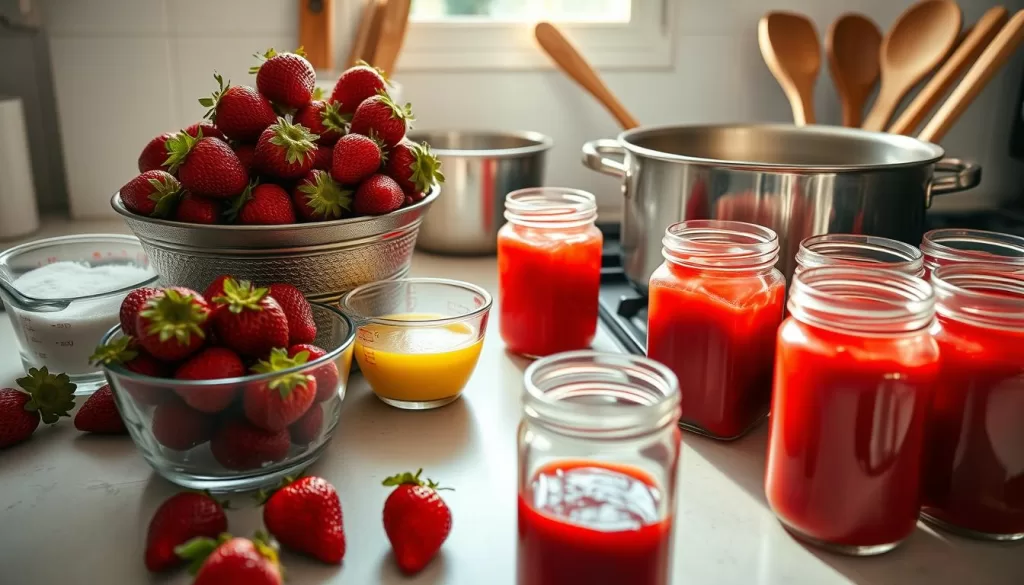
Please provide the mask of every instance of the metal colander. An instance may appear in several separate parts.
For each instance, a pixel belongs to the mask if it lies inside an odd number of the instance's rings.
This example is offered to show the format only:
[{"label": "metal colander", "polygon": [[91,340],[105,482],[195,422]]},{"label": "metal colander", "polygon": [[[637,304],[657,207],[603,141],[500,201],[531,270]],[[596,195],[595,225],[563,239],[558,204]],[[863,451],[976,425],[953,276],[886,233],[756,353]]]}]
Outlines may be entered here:
[{"label": "metal colander", "polygon": [[260,284],[287,282],[297,287],[311,300],[327,302],[339,299],[346,292],[364,283],[403,277],[408,271],[422,218],[439,194],[436,186],[423,201],[383,216],[371,216],[331,221],[274,226],[211,225],[190,224],[135,215],[124,207],[119,194],[112,196],[111,205],[141,242],[163,284],[183,286],[201,291],[219,275],[228,274]]}]

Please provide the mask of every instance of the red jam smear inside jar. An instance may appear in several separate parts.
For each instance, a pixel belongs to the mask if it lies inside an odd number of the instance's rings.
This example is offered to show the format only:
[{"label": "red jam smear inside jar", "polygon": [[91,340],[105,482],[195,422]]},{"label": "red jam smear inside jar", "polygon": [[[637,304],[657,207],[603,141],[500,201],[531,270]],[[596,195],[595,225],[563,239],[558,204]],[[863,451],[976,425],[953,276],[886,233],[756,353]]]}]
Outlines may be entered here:
[{"label": "red jam smear inside jar", "polygon": [[826,234],[807,238],[802,241],[795,257],[796,263],[795,274],[807,269],[817,267],[840,266],[893,270],[915,276],[921,276],[925,274],[922,252],[916,247],[906,243],[882,237],[857,234]]},{"label": "red jam smear inside jar", "polygon": [[937,298],[937,320],[932,330],[941,352],[941,373],[931,412],[925,462],[923,517],[935,525],[975,537],[996,540],[1024,540],[1024,274],[1013,267],[968,263],[938,268],[931,275]]},{"label": "red jam smear inside jar", "polygon": [[843,268],[814,268],[795,275],[789,303],[790,314],[778,332],[766,478],[766,498],[779,520],[797,538],[836,552],[857,555],[881,554],[894,548],[913,531],[918,517],[926,419],[939,371],[939,350],[928,330],[934,315],[934,295],[925,280],[891,271]]},{"label": "red jam smear inside jar", "polygon": [[766,228],[741,222],[694,219],[669,226],[663,241],[665,261],[653,274],[649,284],[648,356],[668,366],[680,380],[682,415],[680,421],[684,428],[719,439],[734,439],[746,433],[768,414],[776,332],[782,318],[785,299],[785,280],[774,266],[779,254],[777,234]]},{"label": "red jam smear inside jar", "polygon": [[498,255],[500,302],[500,332],[510,352],[535,357],[589,347],[596,333],[598,314],[598,295],[603,238],[594,224],[597,214],[593,195],[579,190],[554,188],[535,188],[512,192],[506,198],[506,223],[498,234]]},{"label": "red jam smear inside jar", "polygon": [[924,257],[926,276],[937,267],[965,262],[976,262],[1005,264],[1024,270],[1024,237],[996,232],[967,229],[935,229],[924,234],[920,248]]}]

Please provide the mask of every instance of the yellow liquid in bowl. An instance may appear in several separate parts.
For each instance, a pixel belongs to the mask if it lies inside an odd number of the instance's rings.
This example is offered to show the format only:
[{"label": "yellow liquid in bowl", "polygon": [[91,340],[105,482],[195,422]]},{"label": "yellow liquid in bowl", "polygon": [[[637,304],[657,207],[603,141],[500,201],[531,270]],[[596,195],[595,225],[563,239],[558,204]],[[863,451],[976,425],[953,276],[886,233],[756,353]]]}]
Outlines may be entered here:
[{"label": "yellow liquid in bowl", "polygon": [[[372,323],[358,328],[355,346],[355,356],[362,372],[377,395],[394,401],[411,402],[429,402],[447,399],[458,395],[464,388],[478,361],[483,341],[474,327],[465,322],[431,327],[398,327]],[[408,321],[445,318],[443,315],[422,314],[400,314],[383,317],[392,320]]]}]

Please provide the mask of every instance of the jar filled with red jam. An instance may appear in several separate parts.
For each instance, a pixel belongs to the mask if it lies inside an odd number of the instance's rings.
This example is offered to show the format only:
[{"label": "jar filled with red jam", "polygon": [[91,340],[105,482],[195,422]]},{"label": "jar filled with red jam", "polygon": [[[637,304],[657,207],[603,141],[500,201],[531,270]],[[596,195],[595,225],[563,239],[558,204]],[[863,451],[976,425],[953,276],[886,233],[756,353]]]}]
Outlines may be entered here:
[{"label": "jar filled with red jam", "polygon": [[968,263],[938,267],[930,276],[937,302],[937,319],[932,331],[941,353],[940,375],[930,414],[923,489],[923,518],[936,525],[974,537],[997,540],[1024,540],[1024,272],[1007,265]]},{"label": "jar filled with red jam", "polygon": [[531,357],[539,357],[565,351],[589,348],[596,333],[598,314],[598,294],[603,240],[601,232],[596,228],[597,208],[593,194],[573,189],[544,187],[519,190],[508,194],[505,205],[507,222],[498,233],[498,256],[500,301],[500,331],[509,351]]},{"label": "jar filled with red jam", "polygon": [[939,349],[929,330],[934,320],[934,296],[931,286],[920,278],[888,270],[836,267],[807,269],[794,277],[788,305],[790,315],[778,331],[765,486],[768,503],[785,527],[799,539],[836,552],[855,555],[881,554],[894,548],[914,531],[920,508],[920,493],[926,420],[939,372]]},{"label": "jar filled with red jam", "polygon": [[677,471],[680,451],[679,392],[676,377],[665,366],[644,357],[583,351],[562,353],[536,361],[524,372],[523,415],[518,432],[519,463],[518,486],[518,585],[669,585],[670,579]]},{"label": "jar filled with red jam", "polygon": [[923,255],[927,275],[936,267],[963,262],[980,262],[1005,264],[1024,269],[1024,237],[990,231],[967,229],[935,229],[924,234],[920,247]]},{"label": "jar filled with red jam", "polygon": [[809,268],[835,266],[844,266],[868,268],[883,268],[917,276],[924,276],[923,255],[918,248],[906,243],[882,237],[857,234],[826,234],[807,238],[802,241],[795,257],[796,263],[795,274]]},{"label": "jar filled with red jam", "polygon": [[749,223],[712,220],[692,220],[673,224],[667,229],[663,242],[664,263],[654,272],[649,283],[648,322],[648,356],[668,366],[679,377],[681,390],[681,425],[686,429],[720,439],[736,439],[765,419],[769,408],[776,331],[783,317],[785,282],[783,275],[774,267],[779,253],[778,239],[773,230]]}]

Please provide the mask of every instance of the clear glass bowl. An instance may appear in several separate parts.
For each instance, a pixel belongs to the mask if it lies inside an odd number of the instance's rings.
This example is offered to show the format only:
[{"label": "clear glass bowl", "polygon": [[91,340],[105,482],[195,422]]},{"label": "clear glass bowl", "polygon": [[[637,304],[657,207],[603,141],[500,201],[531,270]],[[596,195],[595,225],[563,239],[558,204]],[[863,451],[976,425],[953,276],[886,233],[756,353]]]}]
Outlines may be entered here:
[{"label": "clear glass bowl", "polygon": [[[128,292],[140,287],[154,285],[158,277],[140,243],[135,237],[115,234],[85,234],[37,240],[11,248],[0,254],[0,295],[14,329],[22,363],[25,369],[47,366],[50,372],[65,372],[78,387],[77,393],[92,392],[103,383],[103,373],[88,360],[100,338],[119,321],[120,304]],[[91,267],[128,266],[139,268],[139,278],[100,287],[101,291],[90,294],[62,294],[58,286],[75,287],[71,282],[54,283],[52,290],[26,294],[19,289],[18,279],[33,270],[60,262],[77,262]]]},{"label": "clear glass bowl", "polygon": [[375,394],[385,403],[399,408],[417,410],[437,408],[458,399],[476,366],[481,351],[492,301],[490,294],[481,287],[461,281],[429,278],[409,278],[371,283],[355,288],[342,299],[341,307],[356,323],[355,359]]},{"label": "clear glass bowl", "polygon": [[[335,308],[312,302],[313,314],[318,330],[314,344],[326,350],[327,354],[302,366],[268,374],[252,375],[233,379],[192,381],[149,377],[129,371],[115,364],[103,368],[131,437],[148,463],[165,479],[187,488],[218,492],[250,490],[277,485],[283,477],[296,475],[318,458],[335,430],[351,367],[354,339],[354,328],[351,320]],[[331,376],[331,367],[337,370],[336,391],[327,399],[313,404],[303,417],[284,431],[289,443],[285,449],[281,433],[253,432],[254,427],[246,422],[240,403],[243,390],[252,384],[266,384],[279,377],[297,373],[316,376],[318,385]],[[187,406],[181,397],[198,393],[234,394],[234,398],[226,408],[214,414],[200,412]],[[109,331],[101,343],[105,344],[123,336],[119,326]],[[322,418],[318,431],[315,423],[316,409]],[[260,448],[243,448],[246,443]]]}]

